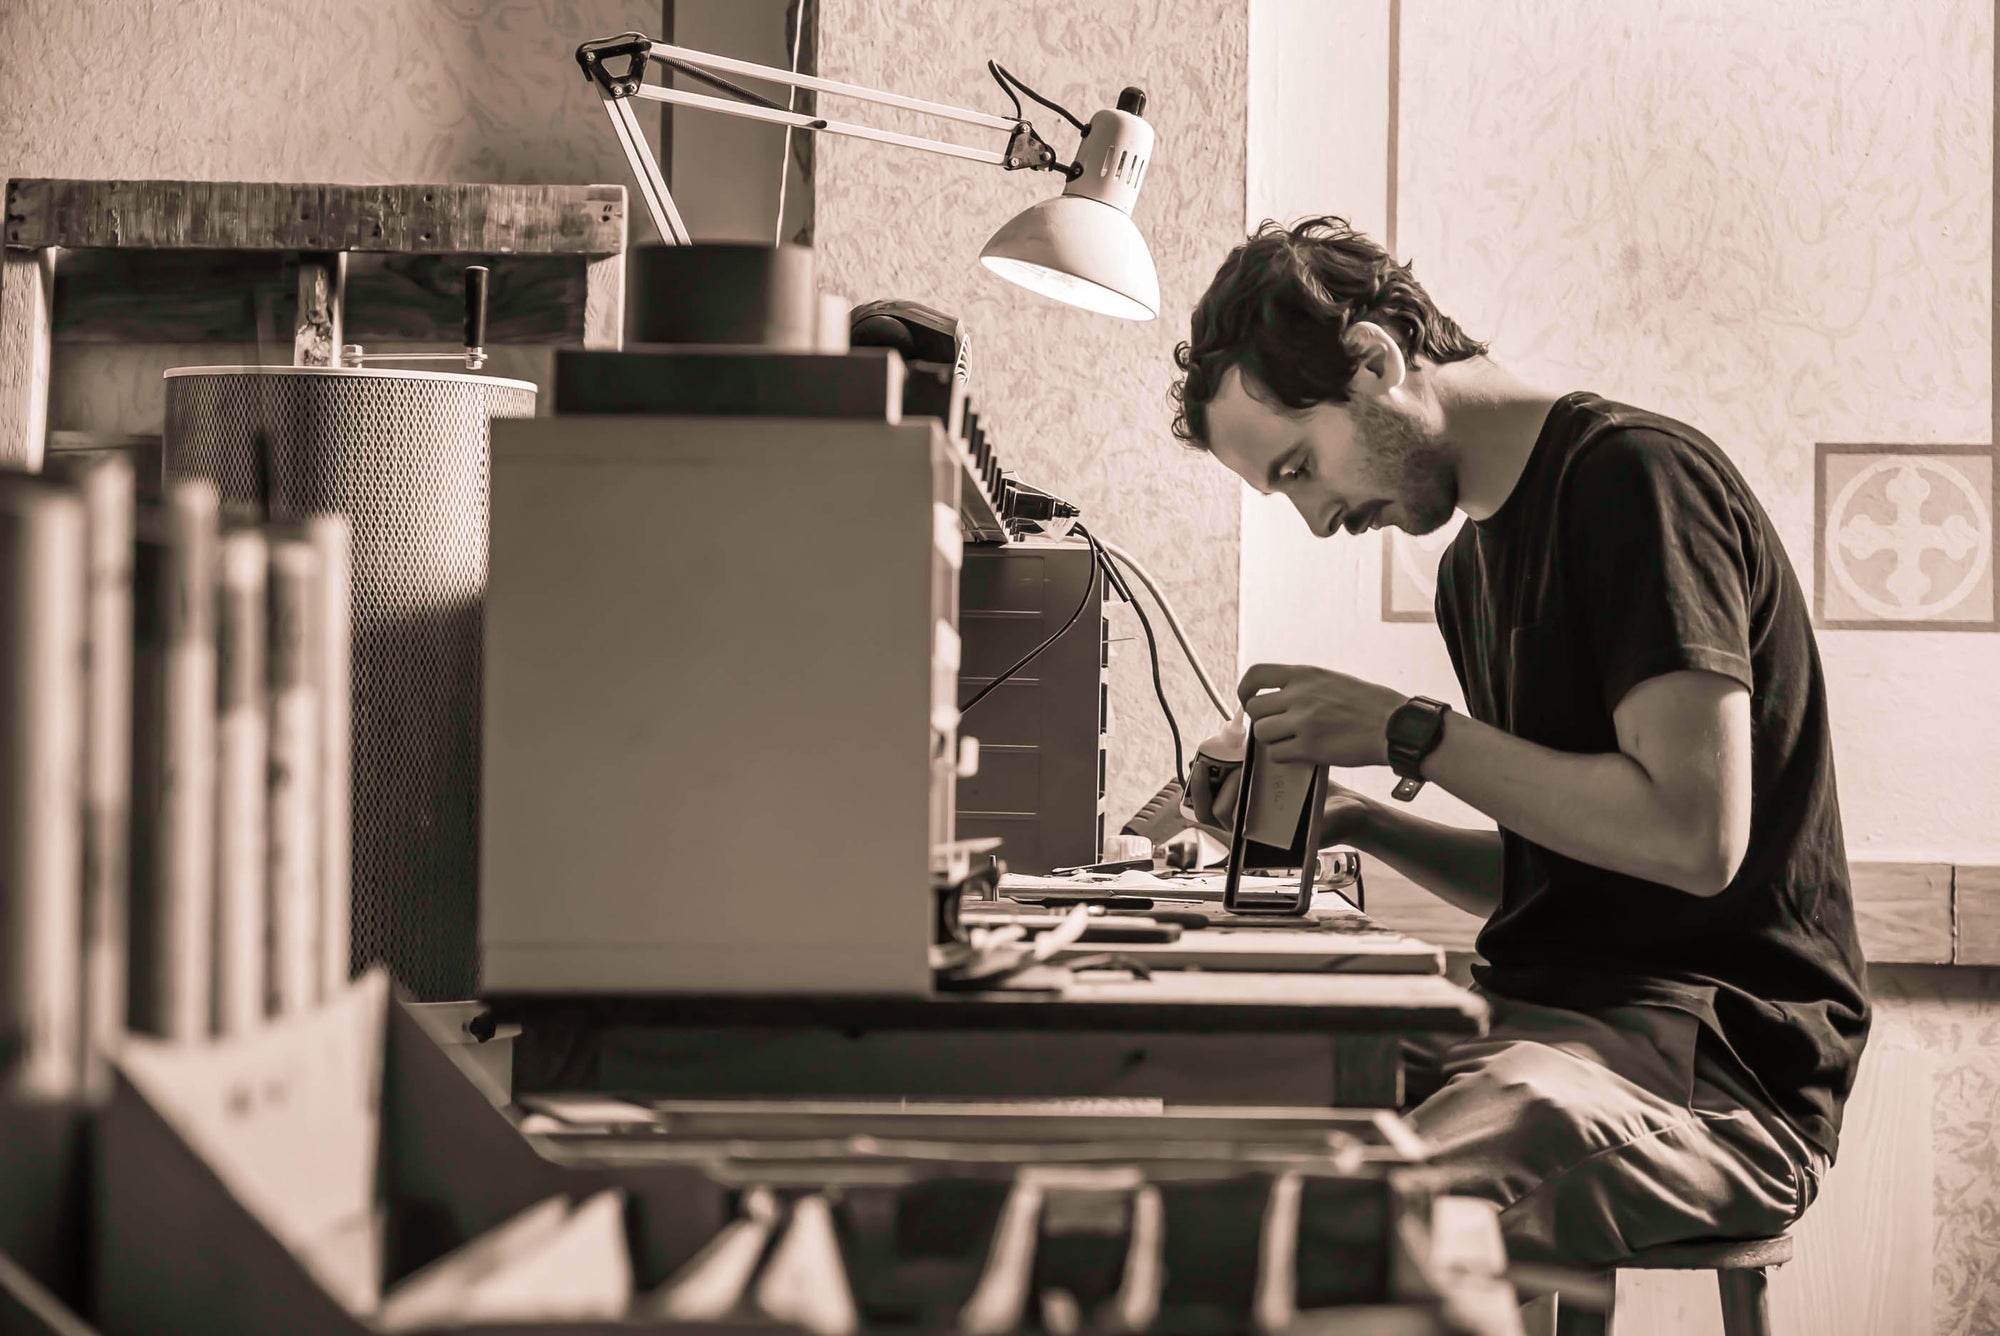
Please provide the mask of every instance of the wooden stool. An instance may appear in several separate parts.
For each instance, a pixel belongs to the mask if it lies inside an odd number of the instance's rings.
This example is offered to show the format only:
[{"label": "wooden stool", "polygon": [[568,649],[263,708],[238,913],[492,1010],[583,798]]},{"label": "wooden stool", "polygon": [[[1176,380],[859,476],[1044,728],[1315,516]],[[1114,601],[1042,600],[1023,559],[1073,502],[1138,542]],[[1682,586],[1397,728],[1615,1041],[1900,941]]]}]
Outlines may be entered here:
[{"label": "wooden stool", "polygon": [[1767,1305],[1767,1270],[1791,1261],[1795,1247],[1789,1234],[1755,1240],[1692,1241],[1647,1249],[1619,1263],[1617,1269],[1677,1270],[1711,1270],[1716,1272],[1725,1336],[1770,1336],[1771,1328]]},{"label": "wooden stool", "polygon": [[[1716,1273],[1725,1336],[1771,1336],[1767,1302],[1767,1270],[1791,1261],[1795,1247],[1789,1234],[1764,1239],[1691,1241],[1649,1248],[1624,1259],[1602,1277],[1601,1291],[1606,1300],[1615,1297],[1615,1270],[1711,1270]],[[1560,1336],[1614,1336],[1613,1309],[1608,1303],[1602,1312],[1562,1302],[1560,1286],[1546,1318]]]}]

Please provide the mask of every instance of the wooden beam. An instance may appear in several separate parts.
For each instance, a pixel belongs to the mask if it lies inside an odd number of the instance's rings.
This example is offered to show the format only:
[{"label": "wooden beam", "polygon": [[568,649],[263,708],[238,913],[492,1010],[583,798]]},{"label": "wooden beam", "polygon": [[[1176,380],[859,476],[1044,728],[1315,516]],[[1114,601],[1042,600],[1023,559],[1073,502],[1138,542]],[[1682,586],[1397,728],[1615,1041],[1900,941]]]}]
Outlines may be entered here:
[{"label": "wooden beam", "polygon": [[1342,1034],[1334,1037],[1334,1085],[1331,1102],[1334,1107],[1397,1109],[1403,1101],[1404,1086],[1401,1048],[1402,1036],[1395,1034]]},{"label": "wooden beam", "polygon": [[425,184],[368,186],[245,182],[16,179],[7,183],[5,244],[10,247],[122,248],[497,254],[502,253],[606,255],[624,247],[627,193],[621,185],[529,185]]},{"label": "wooden beam", "polygon": [[618,225],[617,247],[614,253],[591,260],[586,271],[582,334],[584,349],[596,351],[616,351],[622,348],[625,318],[627,221],[621,216]]},{"label": "wooden beam", "polygon": [[301,255],[299,262],[293,364],[297,366],[328,367],[337,365],[343,338],[343,320],[347,258],[344,252]]},{"label": "wooden beam", "polygon": [[[299,281],[297,260],[269,252],[80,250],[66,253],[57,272],[53,336],[56,343],[119,343],[242,344],[266,349],[265,361],[285,356],[286,332],[295,328]],[[372,345],[384,341],[456,343],[462,334],[464,267],[481,263],[491,270],[488,346],[523,345],[586,346],[587,271],[604,264],[616,269],[619,258],[558,255],[361,255],[348,257],[344,282],[343,341]],[[611,281],[608,270],[604,288],[622,298],[622,280]]]},{"label": "wooden beam", "polygon": [[1959,865],[1955,870],[1954,902],[1956,934],[1954,963],[1967,965],[2000,965],[2000,867]]},{"label": "wooden beam", "polygon": [[[1953,963],[1953,867],[1942,863],[1863,862],[1851,864],[1852,895],[1865,959],[1875,963]],[[1381,924],[1453,951],[1472,951],[1481,920],[1442,901],[1376,859],[1363,856],[1367,912]],[[1976,934],[1990,922],[1993,963],[2000,963],[2000,869],[1960,869],[1960,939],[1968,924],[1964,904],[1967,872],[1973,872],[1975,885],[1994,885],[1986,908],[1973,910]],[[1992,884],[1978,881],[1981,872],[1996,878]]]},{"label": "wooden beam", "polygon": [[1858,930],[1865,960],[1875,963],[1894,964],[1917,963],[1948,964],[1952,962],[1952,867],[1942,863],[1852,862],[1851,883]]},{"label": "wooden beam", "polygon": [[52,249],[0,251],[0,466],[40,471],[45,447],[52,344],[52,321],[56,252]]}]

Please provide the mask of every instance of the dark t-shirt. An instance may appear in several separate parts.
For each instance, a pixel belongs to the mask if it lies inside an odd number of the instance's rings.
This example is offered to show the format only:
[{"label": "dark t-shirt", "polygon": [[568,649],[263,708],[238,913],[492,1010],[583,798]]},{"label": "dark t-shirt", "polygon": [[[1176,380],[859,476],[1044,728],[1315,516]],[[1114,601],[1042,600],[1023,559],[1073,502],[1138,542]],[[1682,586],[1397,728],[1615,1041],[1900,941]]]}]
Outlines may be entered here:
[{"label": "dark t-shirt", "polygon": [[1501,994],[1582,1010],[1644,1002],[1687,1010],[1703,1021],[1705,1042],[1767,1093],[1774,1111],[1829,1157],[1870,1021],[1838,808],[1824,678],[1801,588],[1769,519],[1726,455],[1690,426],[1580,392],[1555,403],[1515,489],[1494,516],[1463,528],[1440,562],[1436,612],[1472,716],[1524,739],[1567,752],[1618,751],[1612,712],[1630,689],[1653,676],[1688,669],[1723,674],[1751,690],[1754,807],[1747,851],[1736,877],[1709,899],[1563,857],[1505,830],[1501,903],[1478,937],[1480,985]]}]

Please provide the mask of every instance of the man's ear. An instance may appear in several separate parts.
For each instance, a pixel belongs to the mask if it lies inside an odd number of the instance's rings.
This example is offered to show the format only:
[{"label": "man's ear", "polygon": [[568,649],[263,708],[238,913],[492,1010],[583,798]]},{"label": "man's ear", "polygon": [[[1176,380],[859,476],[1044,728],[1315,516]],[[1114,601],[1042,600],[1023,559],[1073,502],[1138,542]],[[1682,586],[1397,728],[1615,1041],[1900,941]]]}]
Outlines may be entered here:
[{"label": "man's ear", "polygon": [[1351,325],[1345,334],[1349,351],[1357,358],[1357,367],[1350,384],[1350,397],[1372,396],[1379,397],[1402,386],[1407,376],[1408,366],[1400,345],[1384,328],[1372,322],[1362,321]]}]

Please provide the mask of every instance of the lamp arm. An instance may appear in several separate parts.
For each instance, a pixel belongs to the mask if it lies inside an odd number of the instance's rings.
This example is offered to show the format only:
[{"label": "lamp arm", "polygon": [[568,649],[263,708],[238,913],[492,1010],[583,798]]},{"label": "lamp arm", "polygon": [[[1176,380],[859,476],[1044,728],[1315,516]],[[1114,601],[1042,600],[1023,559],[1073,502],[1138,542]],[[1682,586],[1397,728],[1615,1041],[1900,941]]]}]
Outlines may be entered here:
[{"label": "lamp arm", "polygon": [[648,84],[640,86],[634,97],[806,130],[871,140],[1013,170],[1036,169],[1064,170],[1057,165],[1055,151],[1025,122],[1008,122],[1011,135],[1007,151],[995,151],[938,139],[908,135],[871,126],[806,115],[794,112]]},{"label": "lamp arm", "polygon": [[759,79],[805,90],[871,102],[988,129],[1012,131],[1018,123],[1017,119],[907,96],[726,57],[658,42],[651,44],[649,54],[653,59],[672,59],[724,73]]},{"label": "lamp arm", "polygon": [[[1070,170],[1027,120],[989,114],[652,41],[641,33],[631,33],[581,44],[575,55],[585,74],[597,88],[659,234],[670,244],[689,244],[689,234],[629,104],[634,97],[815,132],[839,134],[1015,170]],[[764,101],[732,100],[646,83],[643,76],[648,59],[717,84],[701,74],[701,68],[859,100],[1009,133],[1007,149],[997,151],[794,112]],[[608,62],[625,60],[622,71]]]}]

